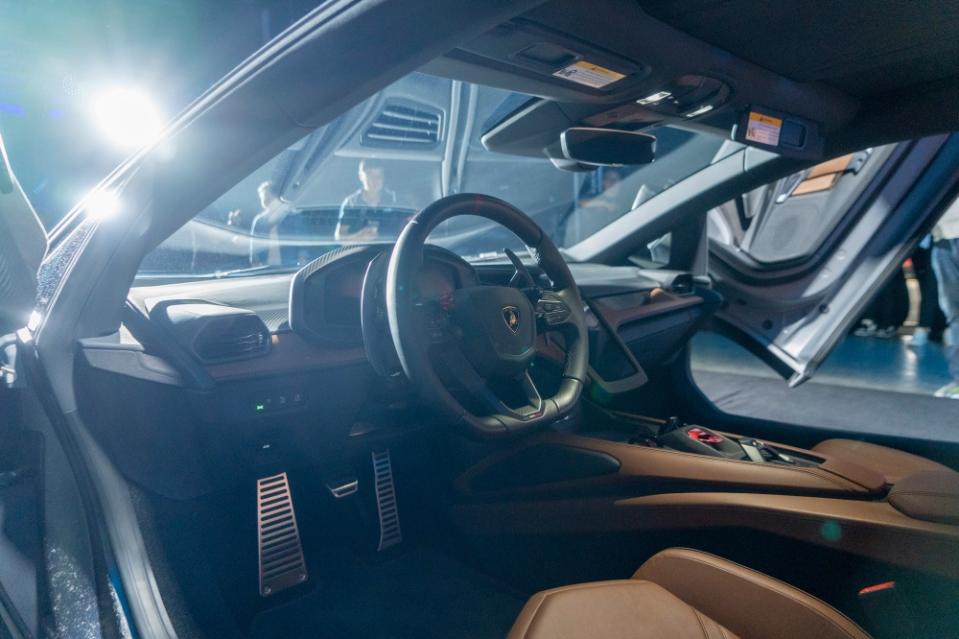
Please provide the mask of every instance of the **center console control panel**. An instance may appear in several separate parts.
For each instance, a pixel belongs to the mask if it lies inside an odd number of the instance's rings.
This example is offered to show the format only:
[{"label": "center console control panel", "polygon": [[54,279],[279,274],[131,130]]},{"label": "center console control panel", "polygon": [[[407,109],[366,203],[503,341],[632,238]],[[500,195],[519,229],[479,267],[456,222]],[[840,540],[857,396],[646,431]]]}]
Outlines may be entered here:
[{"label": "center console control panel", "polygon": [[630,443],[656,447],[735,460],[806,467],[818,466],[825,460],[810,453],[800,452],[790,448],[788,450],[752,437],[745,437],[714,431],[703,426],[686,424],[674,417],[664,421],[656,419],[631,416],[631,420],[637,427],[635,435],[629,439]]},{"label": "center console control panel", "polygon": [[677,450],[760,463],[778,463],[799,466],[816,466],[823,460],[791,452],[784,452],[772,445],[751,437],[738,437],[717,433],[701,426],[684,425],[660,435],[657,439],[660,446]]}]

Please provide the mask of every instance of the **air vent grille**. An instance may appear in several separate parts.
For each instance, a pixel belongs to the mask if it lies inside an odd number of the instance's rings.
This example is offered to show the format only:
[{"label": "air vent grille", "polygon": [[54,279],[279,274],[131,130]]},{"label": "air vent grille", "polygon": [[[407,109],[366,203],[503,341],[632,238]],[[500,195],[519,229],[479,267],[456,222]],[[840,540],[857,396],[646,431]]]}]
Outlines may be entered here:
[{"label": "air vent grille", "polygon": [[692,275],[687,273],[683,273],[677,275],[673,280],[670,287],[669,286],[671,292],[678,295],[684,295],[692,293],[694,288],[694,283]]},{"label": "air vent grille", "polygon": [[270,346],[270,333],[260,318],[254,315],[243,315],[215,320],[201,330],[194,343],[194,349],[197,355],[202,361],[211,363],[256,357],[267,352]]},{"label": "air vent grille", "polygon": [[362,135],[362,144],[366,146],[394,148],[430,148],[439,144],[442,121],[442,114],[436,110],[420,104],[388,102]]}]

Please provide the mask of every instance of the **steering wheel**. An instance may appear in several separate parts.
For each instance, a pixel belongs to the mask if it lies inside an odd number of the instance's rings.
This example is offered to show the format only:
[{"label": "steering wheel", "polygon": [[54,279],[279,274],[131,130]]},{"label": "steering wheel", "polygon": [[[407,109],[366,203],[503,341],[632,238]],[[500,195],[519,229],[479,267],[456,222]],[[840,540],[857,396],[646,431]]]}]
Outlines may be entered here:
[{"label": "steering wheel", "polygon": [[[419,212],[405,227],[393,249],[386,274],[385,307],[390,331],[401,368],[421,397],[472,435],[487,439],[512,436],[552,422],[575,408],[586,378],[588,362],[588,337],[583,304],[569,269],[555,245],[532,219],[510,204],[495,198],[476,194],[459,194],[440,199]],[[424,245],[431,231],[440,223],[460,215],[480,216],[496,222],[515,233],[526,245],[553,286],[547,291],[536,286],[518,259],[513,262],[526,275],[527,287],[480,285],[457,289],[441,304],[426,304],[418,298],[415,283],[424,258]],[[567,355],[561,381],[553,396],[542,397],[529,372],[536,350],[537,333],[544,331],[562,331]],[[436,369],[467,394],[469,410],[447,389]]]}]

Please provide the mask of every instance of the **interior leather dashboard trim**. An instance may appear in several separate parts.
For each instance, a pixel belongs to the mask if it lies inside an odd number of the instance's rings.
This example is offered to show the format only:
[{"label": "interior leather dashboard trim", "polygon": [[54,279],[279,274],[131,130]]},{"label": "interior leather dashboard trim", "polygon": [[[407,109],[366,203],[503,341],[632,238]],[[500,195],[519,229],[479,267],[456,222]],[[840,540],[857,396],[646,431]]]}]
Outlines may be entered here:
[{"label": "interior leather dashboard trim", "polygon": [[452,508],[452,518],[456,525],[470,534],[594,534],[598,532],[638,532],[659,530],[751,529],[840,550],[887,563],[959,579],[959,562],[942,560],[946,557],[959,557],[959,527],[914,519],[902,513],[887,502],[794,495],[781,495],[741,492],[692,492],[688,493],[669,493],[619,499],[612,497],[471,504],[459,504]]},{"label": "interior leather dashboard trim", "polygon": [[[468,498],[508,497],[529,498],[546,495],[557,497],[571,494],[586,495],[661,492],[682,488],[690,490],[741,490],[772,493],[843,496],[855,499],[866,499],[879,496],[884,486],[883,478],[847,462],[839,463],[824,455],[826,462],[820,468],[798,467],[741,461],[560,433],[545,433],[525,440],[515,447],[485,459],[458,478],[456,485],[461,495]],[[487,471],[490,467],[507,460],[527,447],[542,444],[556,444],[602,452],[618,460],[621,464],[619,472],[591,479],[514,487],[508,491],[487,492],[474,490],[473,480]]]},{"label": "interior leather dashboard trim", "polygon": [[[696,295],[678,296],[657,287],[648,293],[629,293],[620,295],[592,298],[593,303],[597,311],[614,330],[618,330],[622,325],[657,315],[698,305],[704,302],[703,298]],[[624,304],[619,304],[617,298],[624,299],[629,298],[630,303]],[[644,296],[646,301],[641,301],[640,296]]]}]

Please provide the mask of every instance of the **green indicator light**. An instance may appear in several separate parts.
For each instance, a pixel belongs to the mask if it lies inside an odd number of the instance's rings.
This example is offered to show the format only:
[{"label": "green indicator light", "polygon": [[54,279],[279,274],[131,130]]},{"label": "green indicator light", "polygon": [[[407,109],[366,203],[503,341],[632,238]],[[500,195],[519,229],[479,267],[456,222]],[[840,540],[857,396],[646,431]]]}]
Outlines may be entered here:
[{"label": "green indicator light", "polygon": [[265,405],[263,404],[257,404],[255,405],[255,409],[257,412],[261,412],[265,410]]}]

